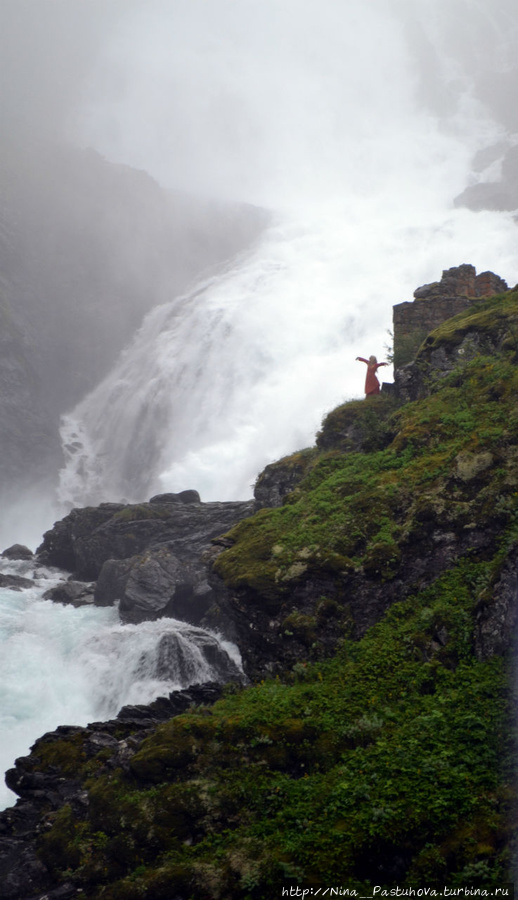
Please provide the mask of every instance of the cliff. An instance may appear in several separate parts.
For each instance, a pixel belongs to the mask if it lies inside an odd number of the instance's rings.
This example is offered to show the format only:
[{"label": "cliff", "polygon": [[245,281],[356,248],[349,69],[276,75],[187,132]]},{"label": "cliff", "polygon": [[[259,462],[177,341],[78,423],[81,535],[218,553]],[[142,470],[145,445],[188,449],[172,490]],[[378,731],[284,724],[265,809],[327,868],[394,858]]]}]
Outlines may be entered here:
[{"label": "cliff", "polygon": [[503,279],[491,272],[484,272],[477,275],[475,266],[466,264],[443,271],[440,281],[425,285],[416,289],[413,302],[407,301],[393,306],[393,351],[394,363],[396,370],[413,359],[421,343],[427,335],[446,320],[465,310],[479,299],[492,296],[508,290],[508,286]]},{"label": "cliff", "polygon": [[180,518],[192,512],[191,528],[200,538],[195,552],[213,594],[202,615],[217,614],[239,643],[251,685],[226,687],[218,701],[212,688],[121,713],[117,721],[46,734],[8,774],[8,783],[23,799],[0,817],[0,898],[69,898],[270,898],[287,888],[341,886],[370,897],[374,885],[493,890],[510,881],[516,829],[516,749],[513,734],[512,650],[517,628],[518,490],[518,293],[516,289],[476,302],[427,336],[410,368],[417,384],[415,400],[389,395],[344,404],[326,416],[315,446],[271,465],[258,479],[256,509],[233,509],[231,530],[214,535],[211,510],[195,496],[154,498],[149,504],[75,512],[45,536],[41,557],[102,583],[106,565],[125,581],[149,555],[166,550],[174,556],[190,538],[173,533]]}]

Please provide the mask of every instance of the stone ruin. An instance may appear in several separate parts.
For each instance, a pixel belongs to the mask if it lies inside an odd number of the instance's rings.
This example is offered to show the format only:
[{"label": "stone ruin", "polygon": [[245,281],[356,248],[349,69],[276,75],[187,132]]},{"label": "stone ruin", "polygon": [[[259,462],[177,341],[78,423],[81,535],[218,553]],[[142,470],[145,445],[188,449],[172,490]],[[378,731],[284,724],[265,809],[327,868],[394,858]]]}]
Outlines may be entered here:
[{"label": "stone ruin", "polygon": [[508,285],[503,279],[491,272],[484,272],[477,275],[475,267],[468,263],[443,271],[441,280],[418,288],[414,293],[414,301],[408,301],[397,304],[393,307],[393,347],[394,365],[397,369],[411,361],[420,345],[427,335],[449,318],[463,311],[476,301],[509,290]]}]

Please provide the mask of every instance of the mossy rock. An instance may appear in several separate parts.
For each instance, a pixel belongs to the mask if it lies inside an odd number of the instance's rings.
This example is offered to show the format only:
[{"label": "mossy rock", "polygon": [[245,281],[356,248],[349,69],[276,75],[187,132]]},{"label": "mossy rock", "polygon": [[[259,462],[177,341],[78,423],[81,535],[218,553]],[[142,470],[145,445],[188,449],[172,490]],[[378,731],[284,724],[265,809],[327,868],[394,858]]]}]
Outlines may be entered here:
[{"label": "mossy rock", "polygon": [[66,805],[48,818],[52,828],[40,837],[38,851],[40,857],[50,871],[57,872],[75,868],[80,864],[81,856],[80,848],[76,839],[78,823],[70,805]]},{"label": "mossy rock", "polygon": [[385,396],[381,394],[361,401],[350,401],[331,411],[323,421],[321,431],[317,434],[316,445],[321,450],[339,450],[343,452],[371,451],[382,448],[390,443],[391,433],[389,418],[399,405],[397,399],[391,395]]},{"label": "mossy rock", "polygon": [[159,726],[153,740],[145,740],[138,752],[131,758],[130,767],[133,775],[141,782],[159,783],[169,778],[183,777],[184,770],[196,761],[201,748],[209,741],[215,738],[217,723],[211,719],[203,719],[186,716],[178,716],[165,725]]},{"label": "mossy rock", "polygon": [[114,514],[113,519],[113,523],[123,523],[145,520],[162,520],[171,518],[173,511],[169,505],[151,504],[147,503],[145,504],[139,504],[129,505]]}]

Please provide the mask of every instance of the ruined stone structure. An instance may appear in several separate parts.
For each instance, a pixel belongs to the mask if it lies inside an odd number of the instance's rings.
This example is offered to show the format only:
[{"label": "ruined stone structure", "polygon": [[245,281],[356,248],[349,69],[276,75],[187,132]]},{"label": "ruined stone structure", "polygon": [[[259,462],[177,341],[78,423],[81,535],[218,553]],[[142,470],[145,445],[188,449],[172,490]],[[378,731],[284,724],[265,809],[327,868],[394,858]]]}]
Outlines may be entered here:
[{"label": "ruined stone structure", "polygon": [[503,279],[491,272],[484,272],[477,275],[475,266],[466,264],[443,271],[441,281],[425,285],[414,291],[414,301],[401,302],[393,307],[393,316],[394,364],[397,368],[411,361],[423,339],[443,322],[464,310],[476,301],[508,290],[508,286]]}]

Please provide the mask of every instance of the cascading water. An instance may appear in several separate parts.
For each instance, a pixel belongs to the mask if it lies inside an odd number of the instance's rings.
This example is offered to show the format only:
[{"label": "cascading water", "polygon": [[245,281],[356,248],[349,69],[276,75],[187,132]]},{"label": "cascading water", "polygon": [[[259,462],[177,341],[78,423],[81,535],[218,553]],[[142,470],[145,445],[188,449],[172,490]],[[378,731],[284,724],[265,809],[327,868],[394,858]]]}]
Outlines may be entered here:
[{"label": "cascading water", "polygon": [[[452,199],[467,185],[473,153],[504,135],[474,97],[469,68],[454,60],[454,36],[466,4],[424,4],[419,14],[404,3],[349,3],[347,15],[335,3],[267,4],[219,2],[209,9],[196,1],[188,7],[177,3],[130,19],[99,71],[103,94],[93,98],[86,131],[107,154],[151,169],[157,177],[265,205],[277,211],[258,245],[226,271],[185,296],[153,311],[107,378],[64,419],[62,434],[67,463],[61,477],[60,500],[75,505],[114,499],[141,500],[156,492],[197,488],[204,500],[247,499],[258,471],[268,462],[311,443],[324,413],[344,399],[362,395],[363,373],[354,361],[357,354],[384,356],[393,304],[409,298],[417,285],[439,279],[443,269],[465,262],[494,271],[514,284],[518,263],[515,222],[511,214],[454,209]],[[408,36],[419,33],[427,47],[436,105],[423,103],[423,64]],[[109,88],[112,73],[124,75],[125,95],[111,100]],[[503,60],[504,22],[496,19],[491,36]],[[117,142],[106,137],[113,116],[118,121]],[[158,111],[166,109],[173,136],[167,134]],[[135,135],[132,116],[148,125]],[[174,152],[167,169],[164,141]],[[472,40],[481,40],[480,13]],[[126,57],[132,54],[133,70],[126,69]]]},{"label": "cascading water", "polygon": [[[138,626],[121,626],[116,609],[85,606],[76,609],[42,599],[42,594],[60,579],[58,572],[39,569],[34,587],[15,591],[0,587],[0,731],[2,738],[0,749],[0,770],[6,771],[18,756],[26,754],[36,738],[62,724],[85,725],[89,722],[114,718],[121,706],[149,702],[172,691],[208,681],[239,680],[242,674],[239,652],[235,646],[201,629],[170,619],[143,623]],[[32,575],[32,563],[2,563],[3,572]],[[0,790],[0,809],[13,803],[15,797],[2,783]]]}]

